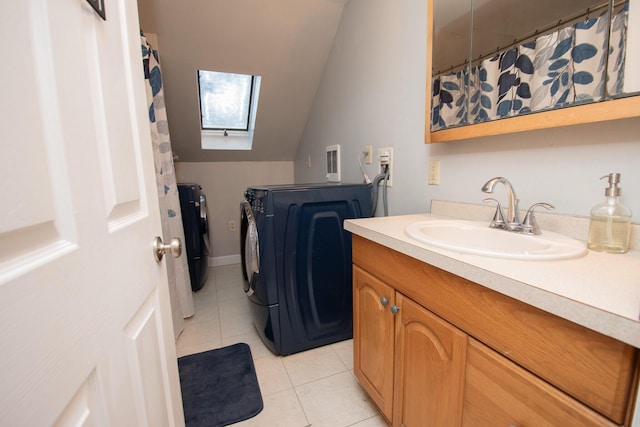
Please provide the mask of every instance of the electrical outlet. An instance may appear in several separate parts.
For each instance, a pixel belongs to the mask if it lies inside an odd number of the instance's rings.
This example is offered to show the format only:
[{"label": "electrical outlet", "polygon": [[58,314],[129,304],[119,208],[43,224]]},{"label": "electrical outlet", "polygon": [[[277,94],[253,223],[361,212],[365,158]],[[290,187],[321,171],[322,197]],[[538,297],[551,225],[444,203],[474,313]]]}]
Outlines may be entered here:
[{"label": "electrical outlet", "polygon": [[440,161],[438,160],[431,160],[429,165],[428,184],[431,185],[439,185],[440,183]]},{"label": "electrical outlet", "polygon": [[388,166],[388,172],[387,187],[392,187],[393,171],[394,171],[393,166],[393,148],[387,147],[389,148],[380,148],[378,151],[378,167],[379,173],[384,173],[384,169],[383,166]]},{"label": "electrical outlet", "polygon": [[236,221],[232,220],[228,222],[228,225],[229,231],[236,231]]},{"label": "electrical outlet", "polygon": [[367,164],[372,164],[372,145],[366,145],[364,151],[363,151],[365,154],[364,159],[364,163]]}]

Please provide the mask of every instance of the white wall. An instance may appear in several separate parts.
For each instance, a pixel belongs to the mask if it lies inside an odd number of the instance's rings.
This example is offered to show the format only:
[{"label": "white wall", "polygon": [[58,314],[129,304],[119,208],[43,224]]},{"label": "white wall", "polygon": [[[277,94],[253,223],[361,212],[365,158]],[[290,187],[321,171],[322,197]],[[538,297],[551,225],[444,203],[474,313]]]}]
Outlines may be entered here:
[{"label": "white wall", "polygon": [[[275,162],[176,162],[175,166],[178,183],[196,183],[201,185],[208,201],[210,240],[212,251],[209,257],[221,259],[225,257],[236,256],[240,255],[239,236],[240,204],[244,197],[244,190],[253,185],[288,184],[293,182],[293,162],[283,161]],[[229,231],[228,221],[236,221],[236,231]]]},{"label": "white wall", "polygon": [[[592,206],[603,201],[605,182],[598,179],[609,172],[622,172],[623,201],[634,211],[634,221],[640,221],[640,118],[490,137],[440,144],[423,145],[426,55],[426,2],[422,0],[351,0],[347,3],[295,161],[295,182],[320,181],[324,179],[324,150],[326,145],[341,144],[343,182],[360,182],[362,178],[358,165],[358,156],[366,144],[375,148],[394,147],[394,185],[389,191],[389,214],[426,212],[432,199],[479,203],[486,195],[479,190],[485,181],[495,176],[505,176],[512,182],[524,208],[536,202],[545,201],[555,205],[558,213],[588,215]],[[441,185],[427,186],[428,162],[432,159],[441,160]],[[500,200],[506,201],[504,190],[498,189],[495,195]],[[374,168],[367,164],[368,175],[374,175]],[[311,167],[306,167],[309,154],[312,159]]]}]

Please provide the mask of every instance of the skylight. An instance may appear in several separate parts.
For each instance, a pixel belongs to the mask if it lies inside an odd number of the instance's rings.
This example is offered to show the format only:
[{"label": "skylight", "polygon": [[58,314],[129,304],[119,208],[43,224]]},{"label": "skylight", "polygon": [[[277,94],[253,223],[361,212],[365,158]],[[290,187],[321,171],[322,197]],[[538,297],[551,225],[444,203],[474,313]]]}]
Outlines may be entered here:
[{"label": "skylight", "polygon": [[202,149],[244,150],[251,149],[257,108],[260,83],[260,76],[256,76],[203,70],[198,70],[198,84]]},{"label": "skylight", "polygon": [[198,70],[200,94],[201,124],[202,129],[235,130],[248,130],[253,83],[254,78],[250,75],[226,73]]}]

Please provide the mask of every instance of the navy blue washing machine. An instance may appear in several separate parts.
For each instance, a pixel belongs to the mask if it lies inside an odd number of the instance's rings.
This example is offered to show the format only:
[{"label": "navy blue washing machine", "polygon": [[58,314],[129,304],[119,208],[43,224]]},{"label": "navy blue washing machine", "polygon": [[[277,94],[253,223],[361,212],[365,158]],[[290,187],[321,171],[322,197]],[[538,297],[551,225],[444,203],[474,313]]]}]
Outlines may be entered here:
[{"label": "navy blue washing machine", "polygon": [[367,184],[302,184],[278,186],[250,187],[245,193],[245,199],[241,204],[241,252],[244,290],[248,297],[254,324],[264,343],[273,353],[285,355],[352,338],[353,333],[352,312],[352,288],[351,235],[343,229],[344,219],[371,217],[371,186]]},{"label": "navy blue washing machine", "polygon": [[189,271],[191,287],[194,292],[200,290],[206,281],[208,273],[208,258],[210,251],[209,245],[207,207],[206,198],[201,186],[197,184],[188,184],[178,184],[178,188],[185,239],[184,245],[185,247]]}]

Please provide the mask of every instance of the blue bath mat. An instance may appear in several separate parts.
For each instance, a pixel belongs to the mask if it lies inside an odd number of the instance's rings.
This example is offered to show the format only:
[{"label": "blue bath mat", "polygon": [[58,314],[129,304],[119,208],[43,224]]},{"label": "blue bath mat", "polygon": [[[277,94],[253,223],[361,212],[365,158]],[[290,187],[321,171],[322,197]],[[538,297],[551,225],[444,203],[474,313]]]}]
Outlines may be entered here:
[{"label": "blue bath mat", "polygon": [[263,403],[249,346],[243,342],[226,347],[212,350],[179,358],[178,362],[186,426],[191,427],[209,427],[224,426],[254,417],[263,409]]}]

